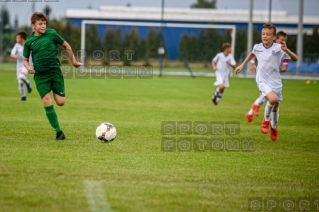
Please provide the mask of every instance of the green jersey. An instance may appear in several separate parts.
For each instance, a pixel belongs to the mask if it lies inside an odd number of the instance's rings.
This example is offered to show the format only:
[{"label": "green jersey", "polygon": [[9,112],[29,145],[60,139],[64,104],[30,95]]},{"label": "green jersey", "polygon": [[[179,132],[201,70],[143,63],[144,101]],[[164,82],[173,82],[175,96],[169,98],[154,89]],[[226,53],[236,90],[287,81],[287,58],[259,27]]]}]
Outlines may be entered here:
[{"label": "green jersey", "polygon": [[28,59],[31,53],[34,69],[36,72],[43,72],[47,71],[52,68],[60,67],[60,62],[57,56],[58,48],[58,44],[61,45],[64,43],[64,39],[53,29],[46,29],[45,33],[39,36],[35,36],[33,32],[26,40],[24,47],[23,56]]}]

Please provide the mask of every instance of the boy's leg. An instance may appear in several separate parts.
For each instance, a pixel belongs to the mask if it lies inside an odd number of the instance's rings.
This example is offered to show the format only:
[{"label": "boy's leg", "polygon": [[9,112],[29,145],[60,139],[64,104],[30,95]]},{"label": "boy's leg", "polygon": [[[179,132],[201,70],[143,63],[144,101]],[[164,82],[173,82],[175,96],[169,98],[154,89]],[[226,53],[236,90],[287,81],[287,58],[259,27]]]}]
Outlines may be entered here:
[{"label": "boy's leg", "polygon": [[65,97],[60,96],[55,93],[53,93],[55,101],[58,106],[63,106],[65,103]]},{"label": "boy's leg", "polygon": [[269,129],[270,119],[270,115],[272,110],[274,106],[277,102],[277,97],[274,91],[270,90],[271,91],[269,93],[268,91],[269,89],[266,88],[266,92],[263,92],[268,94],[266,96],[268,100],[266,107],[265,108],[264,117],[262,121],[261,129],[264,134],[267,134]]},{"label": "boy's leg", "polygon": [[19,78],[27,85],[28,93],[31,93],[32,91],[32,87],[30,82],[27,77],[27,75],[28,71],[24,68],[20,71],[18,78]]},{"label": "boy's leg", "polygon": [[222,97],[223,93],[225,89],[224,84],[220,84],[217,88],[215,93],[216,97],[216,98],[215,102],[218,104]]},{"label": "boy's leg", "polygon": [[18,82],[19,90],[21,97],[21,101],[25,101],[26,100],[26,96],[24,88],[24,84],[22,80],[18,77]]},{"label": "boy's leg", "polygon": [[51,125],[55,130],[56,132],[60,132],[61,130],[56,113],[53,106],[50,94],[49,92],[42,97],[42,99],[44,106],[44,110],[45,108],[46,115]]},{"label": "boy's leg", "polygon": [[[58,121],[57,115],[55,111],[53,106],[51,97],[50,92],[52,89],[52,82],[53,84],[52,76],[50,75],[43,76],[39,75],[34,75],[34,79],[36,83],[37,87],[37,89],[40,95],[43,102],[46,115],[48,120],[50,124],[55,130],[57,134],[56,138],[57,140],[61,140],[65,139],[65,137],[62,131]],[[61,134],[63,135],[61,138]]]},{"label": "boy's leg", "polygon": [[271,130],[270,136],[271,140],[276,141],[278,137],[278,132],[277,125],[279,118],[279,107],[278,109],[279,103],[276,103],[272,111],[271,116],[272,117],[270,130]]},{"label": "boy's leg", "polygon": [[[216,90],[213,94],[212,99],[213,103],[216,105],[219,103],[216,101],[218,97],[220,94],[220,85],[223,84],[223,79],[221,73],[218,71],[215,72],[216,76],[216,83],[215,81],[214,85],[217,86]],[[219,100],[217,101],[219,101],[221,97],[219,97]]]}]

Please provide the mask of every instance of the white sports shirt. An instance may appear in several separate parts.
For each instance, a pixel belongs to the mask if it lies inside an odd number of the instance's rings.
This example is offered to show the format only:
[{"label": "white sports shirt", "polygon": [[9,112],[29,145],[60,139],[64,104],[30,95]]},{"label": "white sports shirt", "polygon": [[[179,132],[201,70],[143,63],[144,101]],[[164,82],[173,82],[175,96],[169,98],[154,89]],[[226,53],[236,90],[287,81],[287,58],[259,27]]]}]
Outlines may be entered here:
[{"label": "white sports shirt", "polygon": [[228,54],[226,57],[223,52],[219,52],[213,59],[213,60],[216,64],[217,70],[215,71],[221,73],[223,77],[229,76],[231,66],[230,66],[225,62],[228,61],[233,65],[236,65],[236,62],[232,54]]},{"label": "white sports shirt", "polygon": [[[24,66],[23,48],[23,47],[20,43],[16,43],[13,48],[11,52],[11,54],[15,54],[14,55],[18,54],[18,58],[16,59],[17,63],[16,72],[17,70],[17,76],[21,71],[25,71],[23,72],[28,73],[25,67]],[[31,56],[29,59],[29,64],[32,65]]]},{"label": "white sports shirt", "polygon": [[280,72],[280,67],[284,59],[290,59],[289,55],[281,49],[281,45],[276,43],[274,43],[268,48],[264,47],[263,43],[260,43],[255,45],[252,52],[256,57],[258,61],[257,73],[256,78],[257,84],[260,83],[264,83],[270,87],[270,88],[275,89],[282,88],[282,82]]}]

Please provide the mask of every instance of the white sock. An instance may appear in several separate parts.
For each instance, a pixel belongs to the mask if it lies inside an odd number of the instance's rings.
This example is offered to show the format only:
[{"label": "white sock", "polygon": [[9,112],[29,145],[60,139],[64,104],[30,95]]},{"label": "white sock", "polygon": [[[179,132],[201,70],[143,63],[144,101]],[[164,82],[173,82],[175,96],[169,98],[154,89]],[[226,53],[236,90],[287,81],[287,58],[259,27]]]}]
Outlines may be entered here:
[{"label": "white sock", "polygon": [[268,101],[266,107],[265,105],[264,119],[267,121],[271,120],[270,119],[270,115],[272,111],[274,105],[270,105],[270,104]]},{"label": "white sock", "polygon": [[262,96],[258,97],[255,101],[254,104],[258,105],[259,107],[266,101],[266,97]]},{"label": "white sock", "polygon": [[253,114],[253,109],[251,108],[248,113],[251,117]]},{"label": "white sock", "polygon": [[23,81],[19,79],[18,82],[19,87],[19,91],[22,97],[26,96],[24,86],[24,82]]},{"label": "white sock", "polygon": [[271,126],[273,129],[277,127],[277,125],[279,118],[279,108],[276,112],[272,111],[271,114],[271,120],[272,118],[271,122]]},{"label": "white sock", "polygon": [[216,103],[217,103],[221,100],[222,96],[222,93],[220,92],[218,86],[215,93],[216,93]]},{"label": "white sock", "polygon": [[212,98],[213,99],[215,95],[217,96],[219,92],[219,87],[217,87],[215,92],[213,93]]}]

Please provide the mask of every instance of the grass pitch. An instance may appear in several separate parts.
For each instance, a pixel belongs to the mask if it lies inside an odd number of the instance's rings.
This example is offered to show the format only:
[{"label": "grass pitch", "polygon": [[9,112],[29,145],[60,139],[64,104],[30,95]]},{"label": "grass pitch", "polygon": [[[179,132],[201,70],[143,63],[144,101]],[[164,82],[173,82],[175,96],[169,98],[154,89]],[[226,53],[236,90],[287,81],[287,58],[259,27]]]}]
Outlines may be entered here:
[{"label": "grass pitch", "polygon": [[[0,207],[2,212],[28,211],[32,212],[55,211],[59,212],[124,211],[247,211],[249,198],[286,197],[297,199],[301,197],[314,198],[319,197],[319,173],[318,152],[319,84],[307,84],[303,81],[284,80],[283,94],[284,100],[280,106],[279,139],[275,142],[271,141],[268,135],[261,134],[260,127],[263,111],[262,107],[254,125],[247,124],[244,115],[258,95],[254,79],[245,79],[231,78],[230,85],[218,106],[214,106],[211,101],[211,95],[215,89],[212,78],[162,77],[155,76],[151,79],[66,79],[66,105],[62,107],[55,106],[61,126],[67,137],[65,141],[55,142],[55,133],[48,123],[43,106],[30,75],[34,90],[27,98],[27,102],[20,102],[15,71],[0,70],[0,133],[1,144],[0,149]],[[166,152],[162,150],[162,142],[161,125],[162,121],[207,121],[235,121],[240,122],[240,138],[246,137],[253,138],[255,142],[255,150],[251,152],[235,151],[175,152]],[[118,136],[114,142],[107,144],[100,143],[95,137],[95,128],[103,121],[112,122],[117,128]],[[225,139],[232,139],[232,135],[221,135]]]}]

